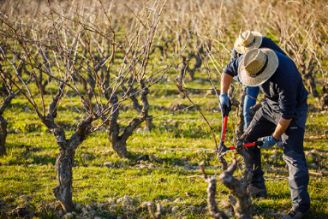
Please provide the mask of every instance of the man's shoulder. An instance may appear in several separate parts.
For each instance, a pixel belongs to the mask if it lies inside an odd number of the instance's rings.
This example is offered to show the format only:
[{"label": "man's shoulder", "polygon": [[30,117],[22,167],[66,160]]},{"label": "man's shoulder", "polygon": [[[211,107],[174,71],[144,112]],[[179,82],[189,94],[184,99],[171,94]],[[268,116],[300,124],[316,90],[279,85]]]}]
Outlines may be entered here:
[{"label": "man's shoulder", "polygon": [[241,55],[241,56],[233,58],[232,58],[228,64],[228,65],[239,66],[240,62],[241,64],[241,60],[242,60],[244,55]]},{"label": "man's shoulder", "polygon": [[271,45],[269,44],[273,45],[272,44],[276,45],[276,43],[271,39],[265,36],[263,36],[262,39],[262,45],[261,43],[262,47],[264,45]]},{"label": "man's shoulder", "polygon": [[295,65],[295,64],[292,59],[285,55],[277,51],[274,51],[276,54],[278,58],[279,62],[279,67],[284,67],[286,66],[290,67],[294,67]]},{"label": "man's shoulder", "polygon": [[266,48],[268,48],[276,50],[280,49],[279,50],[280,52],[280,50],[282,51],[278,45],[277,43],[276,43],[271,39],[267,37],[262,37],[262,40],[261,47]]},{"label": "man's shoulder", "polygon": [[276,43],[271,39],[267,37],[263,37],[262,40],[261,46],[259,47],[264,48],[269,48],[275,50],[273,51],[277,51],[283,54],[284,55],[286,55],[285,51]]},{"label": "man's shoulder", "polygon": [[282,77],[277,77],[283,80],[285,80],[290,77],[295,78],[295,76],[300,74],[299,73],[297,68],[295,64],[292,59],[291,59],[287,56],[275,51],[276,54],[278,58],[279,64],[275,74]]},{"label": "man's shoulder", "polygon": [[236,76],[238,73],[238,68],[240,64],[242,57],[241,55],[240,57],[238,57],[231,59],[229,63],[226,66],[224,70],[224,73],[231,74],[229,75]]},{"label": "man's shoulder", "polygon": [[244,55],[241,56],[237,58],[236,57],[235,65],[239,68],[240,65],[244,57]]}]

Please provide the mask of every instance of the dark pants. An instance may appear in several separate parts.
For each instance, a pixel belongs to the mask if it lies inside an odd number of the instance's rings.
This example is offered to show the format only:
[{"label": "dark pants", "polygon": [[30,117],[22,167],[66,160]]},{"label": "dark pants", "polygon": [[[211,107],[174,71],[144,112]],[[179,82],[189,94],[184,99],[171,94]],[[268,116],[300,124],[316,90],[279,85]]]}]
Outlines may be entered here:
[{"label": "dark pants", "polygon": [[[290,126],[282,136],[283,150],[284,153],[283,158],[288,167],[289,175],[288,179],[292,202],[293,209],[304,212],[308,210],[310,206],[310,199],[307,190],[309,179],[308,171],[303,147],[304,133],[304,128],[297,125],[293,119]],[[276,126],[276,122],[280,115],[274,112],[272,112],[268,106],[263,106],[255,114],[249,126],[245,132],[245,142],[252,142],[257,140],[258,138],[270,135],[274,132]],[[253,174],[252,185],[262,188],[265,188],[262,168],[261,167],[261,153],[259,148],[255,147],[253,148],[249,148],[248,151],[252,158]],[[306,117],[306,113],[302,116]]]}]

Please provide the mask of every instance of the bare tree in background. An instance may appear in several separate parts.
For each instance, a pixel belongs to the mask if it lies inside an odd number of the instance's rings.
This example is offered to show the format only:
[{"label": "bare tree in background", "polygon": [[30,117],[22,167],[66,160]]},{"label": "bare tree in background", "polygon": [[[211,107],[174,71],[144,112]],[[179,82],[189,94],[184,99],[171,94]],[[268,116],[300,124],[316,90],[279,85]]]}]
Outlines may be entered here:
[{"label": "bare tree in background", "polygon": [[[0,156],[5,155],[6,153],[6,138],[8,133],[7,128],[8,123],[6,119],[5,119],[3,115],[5,111],[9,107],[11,102],[19,92],[19,90],[16,90],[12,82],[12,78],[9,79],[5,77],[11,77],[11,73],[7,72],[9,70],[8,66],[3,66],[5,62],[5,60],[9,58],[9,57],[5,56],[9,54],[6,53],[7,47],[7,45],[2,44],[0,48],[0,76],[1,84],[3,88],[4,91],[1,96],[3,99],[0,106]],[[21,62],[17,63],[19,64],[14,63],[14,60],[12,60],[6,65],[11,65],[15,66],[16,71],[15,74],[21,75],[22,73],[23,67],[23,63]],[[12,59],[15,59],[15,54]]]},{"label": "bare tree in background", "polygon": [[202,65],[203,59],[202,57],[203,53],[203,48],[204,47],[200,46],[197,52],[191,52],[186,56],[182,56],[182,62],[181,73],[183,74],[188,73],[190,77],[191,81],[195,80],[195,75],[196,71],[200,69]]},{"label": "bare tree in background", "polygon": [[[10,55],[20,53],[11,66],[10,74],[0,73],[3,79],[12,83],[15,89],[21,90],[21,94],[28,100],[38,117],[54,136],[60,151],[56,161],[56,166],[58,185],[54,189],[54,194],[66,212],[71,212],[74,208],[72,197],[73,189],[72,180],[75,150],[93,132],[100,129],[103,125],[109,124],[113,146],[119,154],[126,156],[126,140],[140,124],[143,121],[151,118],[148,112],[149,106],[147,97],[148,91],[146,68],[148,64],[149,54],[163,4],[157,3],[152,11],[137,19],[148,21],[147,18],[151,19],[151,25],[139,24],[144,27],[137,30],[141,39],[125,37],[122,45],[117,45],[114,32],[109,24],[107,30],[103,31],[102,26],[86,21],[79,17],[66,21],[65,17],[53,10],[52,15],[52,20],[41,28],[51,33],[51,39],[38,36],[37,32],[42,31],[35,26],[27,27],[18,22],[13,23],[5,15],[1,17],[5,28],[2,32],[16,46],[6,51]],[[141,117],[134,118],[124,130],[121,136],[117,120],[120,106],[123,102],[138,94],[139,92],[141,96],[142,106],[140,110]],[[63,99],[69,99],[77,96],[80,101],[80,108],[75,108],[79,115],[77,124],[72,124],[73,130],[60,124],[61,114],[59,108],[64,106]],[[123,47],[126,45],[130,46],[122,58],[119,70],[111,75],[108,70],[100,71],[108,63],[114,62],[115,47]],[[100,50],[99,37],[113,47],[99,58]],[[57,86],[55,94],[48,90],[44,80],[44,76],[50,78]],[[27,70],[18,74],[17,63],[23,63]],[[27,79],[34,80],[36,87],[29,83]],[[52,94],[52,100],[48,99],[45,94]],[[55,18],[62,19],[61,23],[54,22]],[[140,85],[131,93],[135,84]],[[67,137],[67,131],[73,131],[71,135]],[[156,81],[148,79],[149,83],[156,83]],[[10,62],[7,55],[5,62]],[[137,83],[131,83],[131,79]],[[121,88],[126,86],[126,90]],[[123,145],[123,149],[118,147]],[[66,95],[69,91],[70,95]]]},{"label": "bare tree in background", "polygon": [[316,46],[320,45],[318,41],[316,44],[311,41],[316,40],[314,34],[313,36],[314,30],[303,30],[305,31],[296,30],[296,33],[288,34],[288,36],[295,36],[290,39],[282,37],[283,42],[286,50],[288,54],[292,57],[299,70],[308,89],[313,96],[314,97],[319,97],[319,94],[317,90],[316,83],[316,76],[320,69],[320,63],[317,52]]},{"label": "bare tree in background", "polygon": [[[7,126],[8,122],[7,121],[4,117],[3,114],[5,111],[9,106],[12,100],[16,95],[17,93],[12,90],[12,87],[8,86],[5,82],[4,85],[5,89],[6,88],[8,94],[4,96],[3,100],[0,106],[0,156],[5,155],[6,153],[6,138],[8,133],[7,130]],[[1,80],[7,80],[5,79],[1,78],[3,79]],[[1,73],[0,73],[1,75],[3,74]],[[0,67],[1,69],[1,65]]]},{"label": "bare tree in background", "polygon": [[[42,122],[55,137],[60,150],[59,154],[56,160],[56,168],[59,185],[54,188],[55,197],[60,201],[64,210],[69,212],[74,209],[72,198],[72,171],[74,154],[76,149],[91,132],[91,123],[99,117],[85,105],[83,116],[72,135],[68,139],[64,127],[57,122],[58,114],[58,106],[65,93],[65,88],[70,86],[73,90],[77,89],[71,84],[71,75],[73,67],[73,62],[72,54],[77,48],[78,35],[74,42],[70,48],[67,44],[65,48],[53,50],[54,54],[58,51],[62,52],[63,59],[59,60],[59,59],[56,60],[58,69],[64,69],[62,73],[56,78],[58,86],[56,94],[53,95],[53,100],[48,103],[44,96],[41,86],[37,86],[36,89],[32,89],[31,85],[27,84],[24,78],[33,78],[36,82],[41,80],[39,72],[48,73],[50,69],[39,62],[40,57],[27,52],[23,53],[26,59],[20,59],[29,66],[30,71],[25,72],[21,75],[15,74],[10,74],[2,75],[15,84],[16,88],[21,89],[23,95],[27,99]],[[28,47],[34,46],[27,43],[20,43],[22,52]],[[13,35],[12,40],[21,40],[18,35]],[[81,94],[81,101],[91,101]],[[39,43],[38,49],[43,50]],[[41,103],[39,104],[37,99],[41,99]],[[18,71],[17,70],[14,66],[14,71]],[[17,46],[14,50],[18,50]],[[66,51],[73,51],[71,53]]]},{"label": "bare tree in background", "polygon": [[[140,125],[142,122],[146,121],[146,126],[147,130],[151,130],[152,126],[152,118],[149,114],[149,103],[148,101],[149,87],[148,83],[154,83],[154,81],[151,77],[147,79],[146,76],[149,58],[150,54],[151,54],[153,42],[159,22],[159,19],[163,9],[163,5],[156,3],[154,6],[154,12],[149,14],[147,11],[144,17],[151,17],[148,21],[149,28],[146,28],[142,22],[138,24],[138,28],[135,34],[130,38],[134,40],[128,42],[125,50],[124,63],[126,63],[127,68],[126,70],[131,72],[132,76],[125,80],[122,86],[125,95],[129,96],[133,104],[133,106],[139,115],[131,120],[125,127],[118,123],[121,107],[118,103],[121,97],[120,93],[116,93],[110,97],[104,93],[105,97],[109,100],[112,105],[111,117],[109,121],[107,122],[109,137],[113,148],[120,157],[128,157],[127,140]],[[106,83],[104,91],[105,91],[110,89]],[[137,96],[141,97],[139,102]]]},{"label": "bare tree in background", "polygon": [[[326,16],[320,9],[324,3],[319,1],[318,2],[312,1],[300,1],[300,3],[288,5],[288,8],[280,6],[276,11],[272,13],[275,19],[268,19],[270,24],[278,34],[281,43],[288,55],[292,58],[301,74],[308,90],[309,90],[313,97],[320,97],[317,89],[318,73],[324,74],[322,61],[325,55],[325,45],[324,41],[326,33],[322,23],[322,18]],[[290,9],[291,6],[293,10],[289,10],[290,12],[286,14],[286,10]]]},{"label": "bare tree in background", "polygon": [[147,121],[148,130],[151,125],[152,117],[148,114],[149,106],[147,96],[149,91],[147,86],[145,84],[144,80],[140,80],[140,84],[142,105],[140,105],[138,100],[136,99],[135,94],[136,90],[130,85],[131,90],[135,92],[131,94],[131,98],[136,109],[140,116],[133,118],[128,124],[128,125],[123,128],[123,131],[119,130],[123,127],[118,122],[119,115],[120,111],[120,105],[118,104],[119,98],[118,100],[118,95],[114,95],[109,99],[113,107],[112,109],[110,121],[108,122],[109,132],[109,138],[112,144],[113,149],[115,150],[120,157],[128,157],[127,142],[128,138],[132,135],[136,128],[138,128],[142,122]]}]

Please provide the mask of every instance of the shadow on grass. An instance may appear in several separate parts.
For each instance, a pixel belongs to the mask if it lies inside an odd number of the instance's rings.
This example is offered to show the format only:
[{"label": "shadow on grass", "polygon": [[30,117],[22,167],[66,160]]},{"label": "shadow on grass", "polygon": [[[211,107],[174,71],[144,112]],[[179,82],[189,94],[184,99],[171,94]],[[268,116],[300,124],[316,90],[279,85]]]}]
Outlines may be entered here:
[{"label": "shadow on grass", "polygon": [[288,190],[288,192],[282,192],[282,191],[278,194],[271,194],[269,190],[268,193],[267,199],[272,199],[276,200],[283,199],[288,199],[290,198],[290,194]]},{"label": "shadow on grass", "polygon": [[31,157],[33,161],[33,164],[42,165],[46,165],[50,164],[55,165],[56,159],[57,158],[46,155],[32,155]]},{"label": "shadow on grass", "polygon": [[[254,214],[263,216],[263,218],[281,218],[281,216],[277,216],[287,213],[291,204],[287,205],[284,205],[280,204],[272,206],[272,204],[264,203],[253,203],[254,210]],[[315,207],[319,207],[315,204],[313,204],[313,208],[312,206],[310,210],[305,216],[304,219],[324,219],[328,218],[328,214],[327,214],[322,210],[326,207],[324,206],[318,209]],[[270,200],[274,200],[279,202],[279,199],[284,200],[289,200],[290,196],[289,192],[282,192],[278,195],[279,194],[269,194],[267,198],[265,199]],[[326,198],[318,198],[318,200],[315,199],[317,198],[312,198],[312,201],[320,201],[320,203],[327,203],[328,199],[328,198],[324,197]]]},{"label": "shadow on grass", "polygon": [[7,143],[6,146],[7,150],[7,154],[1,158],[5,159],[4,160],[4,163],[8,165],[30,165],[28,164],[42,165],[55,164],[56,159],[56,155],[48,155],[48,150],[44,148],[31,146],[23,144],[19,144]]},{"label": "shadow on grass", "polygon": [[130,160],[130,164],[133,165],[138,163],[141,161],[148,161],[153,163],[170,165],[175,166],[193,166],[193,165],[189,163],[187,159],[183,158],[170,157],[164,158],[155,157],[154,155],[145,154],[133,152],[129,152],[129,154],[128,159]]},{"label": "shadow on grass", "polygon": [[43,150],[42,148],[33,147],[29,146],[27,146],[26,148],[25,146],[25,150],[23,153],[23,157],[26,159],[31,159],[33,164],[40,165],[46,165],[50,164],[54,165],[56,160],[56,158],[52,156],[46,155],[38,155],[34,153],[39,152]]},{"label": "shadow on grass", "polygon": [[305,219],[315,219],[313,218],[318,219],[326,219],[328,218],[328,214],[325,214],[321,212],[318,212],[314,210],[309,210],[311,211],[307,214],[306,215],[304,218]]}]

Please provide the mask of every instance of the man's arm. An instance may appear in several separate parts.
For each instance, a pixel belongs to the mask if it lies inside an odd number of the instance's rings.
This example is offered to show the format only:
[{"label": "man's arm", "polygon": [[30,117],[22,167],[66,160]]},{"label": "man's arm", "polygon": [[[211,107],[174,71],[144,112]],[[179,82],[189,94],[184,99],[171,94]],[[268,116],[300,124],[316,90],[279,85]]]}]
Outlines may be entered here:
[{"label": "man's arm", "polygon": [[232,83],[233,77],[231,75],[224,73],[223,72],[221,79],[221,88],[220,93],[223,94],[223,93],[227,94],[229,88],[231,83]]},{"label": "man's arm", "polygon": [[281,118],[278,123],[274,132],[272,135],[273,137],[276,141],[280,139],[281,135],[287,130],[292,120],[293,119],[287,119]]},{"label": "man's arm", "polygon": [[[293,64],[291,60],[289,63],[287,63],[286,69],[288,69],[289,73],[285,72],[287,73],[283,75],[281,74],[279,78],[278,76],[279,84],[278,82],[279,97],[278,101],[281,114],[281,117],[272,136],[276,139],[280,139],[281,135],[286,131],[290,124],[296,113],[297,97],[298,83],[301,79],[300,77],[298,78],[296,73],[298,73],[296,68],[294,69],[291,67],[293,66],[287,66]],[[291,71],[295,69],[295,72]],[[294,73],[296,74],[291,74]]]},{"label": "man's arm", "polygon": [[277,140],[278,141],[288,128],[292,120],[295,116],[296,112],[298,83],[298,80],[302,80],[297,77],[297,72],[291,72],[293,71],[297,71],[297,69],[293,69],[291,65],[293,62],[285,62],[288,60],[282,59],[285,70],[284,74],[280,73],[276,78],[276,83],[278,86],[278,94],[279,96],[278,101],[281,114],[281,117],[274,131],[271,136],[266,136],[260,140],[263,140],[263,144],[261,147],[265,148],[269,148],[276,144]]},{"label": "man's arm", "polygon": [[229,113],[231,109],[231,105],[230,100],[227,94],[228,91],[233,79],[233,76],[237,75],[238,69],[238,59],[234,59],[230,61],[230,62],[226,67],[224,70],[224,72],[221,76],[221,84],[220,95],[219,99],[220,105],[221,111],[222,109],[223,116],[227,116]]},{"label": "man's arm", "polygon": [[263,148],[268,149],[275,145],[280,139],[281,135],[287,130],[292,120],[293,119],[284,119],[282,116],[278,123],[273,134],[270,136],[263,137],[259,139],[258,140],[262,142],[262,145],[259,147]]},{"label": "man's arm", "polygon": [[237,75],[238,74],[239,58],[235,57],[232,57],[232,58],[223,71],[222,75],[221,76],[221,88],[220,90],[221,94],[227,94],[229,87],[233,80],[233,77]]},{"label": "man's arm", "polygon": [[276,144],[279,140],[282,134],[286,131],[290,124],[292,120],[293,119],[287,119],[281,118],[278,123],[274,132],[271,136],[268,136],[260,138],[259,141],[263,141],[262,142],[261,148],[266,148],[266,149],[270,148]]}]

